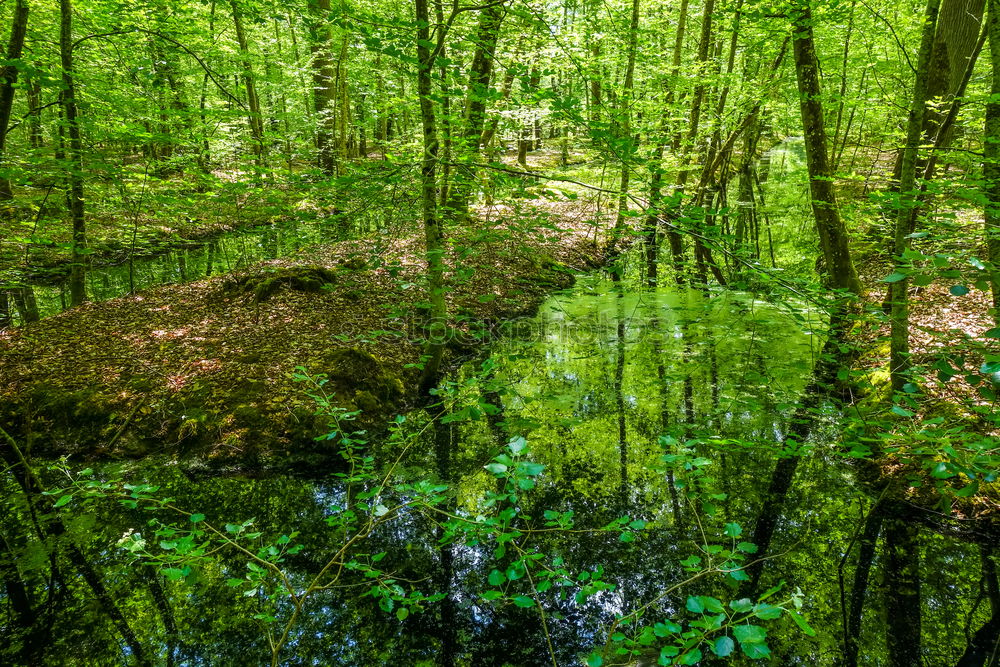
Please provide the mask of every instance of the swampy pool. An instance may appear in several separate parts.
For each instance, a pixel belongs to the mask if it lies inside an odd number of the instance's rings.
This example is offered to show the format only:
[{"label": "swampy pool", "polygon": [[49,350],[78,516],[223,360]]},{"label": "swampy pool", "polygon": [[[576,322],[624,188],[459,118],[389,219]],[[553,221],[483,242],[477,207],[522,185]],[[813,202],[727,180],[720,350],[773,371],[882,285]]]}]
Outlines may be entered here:
[{"label": "swampy pool", "polygon": [[[64,534],[78,569],[53,571],[42,636],[7,627],[0,655],[7,664],[64,664],[68,654],[81,664],[121,664],[141,658],[151,665],[504,665],[657,664],[714,664],[721,654],[737,664],[811,665],[888,664],[887,643],[908,640],[906,600],[920,600],[925,665],[955,664],[990,612],[982,591],[981,548],[974,539],[950,537],[945,522],[902,520],[863,483],[855,465],[837,452],[841,415],[818,400],[802,428],[792,424],[823,343],[821,314],[804,303],[766,300],[738,292],[642,287],[630,278],[618,283],[590,274],[546,301],[536,316],[511,323],[486,356],[474,357],[444,385],[438,406],[412,412],[387,431],[352,434],[349,415],[338,415],[340,434],[355,457],[351,470],[339,459],[305,476],[199,476],[173,461],[149,460],[95,469],[93,480],[120,479],[160,487],[135,493],[170,498],[173,510],[76,498],[65,507]],[[213,548],[191,567],[169,560],[214,536],[185,537],[212,525],[241,548]],[[8,554],[31,524],[31,513],[14,502],[0,521]],[[40,545],[17,563],[24,578],[46,571],[47,553]],[[103,571],[105,600],[92,601],[83,573]],[[879,536],[906,532],[913,551],[888,550]],[[252,556],[280,559],[280,574],[263,572]],[[14,581],[8,577],[8,604],[16,608]],[[153,518],[177,531],[156,534]],[[706,639],[685,646],[686,630]]]}]

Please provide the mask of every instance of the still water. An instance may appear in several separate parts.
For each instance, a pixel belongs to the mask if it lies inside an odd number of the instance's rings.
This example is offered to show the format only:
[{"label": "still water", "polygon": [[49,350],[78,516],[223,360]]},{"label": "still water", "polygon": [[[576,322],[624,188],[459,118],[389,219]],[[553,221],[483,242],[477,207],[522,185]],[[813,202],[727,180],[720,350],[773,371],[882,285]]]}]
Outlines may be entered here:
[{"label": "still water", "polygon": [[[92,301],[103,301],[160,285],[186,283],[210,276],[230,273],[261,261],[293,255],[312,245],[342,240],[346,231],[333,218],[318,222],[286,221],[228,232],[203,243],[194,243],[159,254],[137,257],[119,264],[95,267],[86,272],[86,297]],[[69,302],[69,288],[66,280],[28,280],[29,297],[37,306],[38,316],[45,317],[67,309]],[[25,318],[17,302],[11,305],[12,322],[17,325]]]},{"label": "still water", "polygon": [[[536,316],[513,324],[487,357],[469,361],[443,388],[441,405],[410,414],[394,434],[354,434],[354,482],[340,462],[305,479],[278,475],[261,479],[195,477],[176,461],[152,460],[99,469],[96,476],[156,484],[183,513],[128,508],[112,501],[69,502],[62,512],[63,532],[38,539],[31,513],[6,475],[2,560],[6,583],[0,659],[6,664],[65,664],[66,655],[88,656],[78,664],[123,664],[140,657],[150,664],[219,665],[521,665],[654,664],[663,649],[681,643],[680,631],[700,627],[710,638],[682,664],[710,664],[726,651],[725,638],[764,633],[733,652],[735,664],[750,663],[749,654],[775,665],[889,664],[888,643],[915,638],[892,620],[898,600],[918,600],[922,625],[915,630],[925,665],[956,664],[990,613],[988,594],[993,561],[971,532],[959,541],[927,522],[910,522],[905,541],[886,499],[860,482],[856,466],[838,455],[839,414],[819,401],[797,443],[788,434],[821,347],[822,316],[800,303],[763,301],[748,294],[662,287],[650,290],[592,275],[547,300]],[[153,534],[152,517],[182,532],[203,524],[219,527],[245,549],[224,548],[192,568],[163,577],[169,564],[149,561],[176,553],[178,537]],[[799,611],[816,632],[808,637],[784,610],[739,616],[740,599],[755,601],[770,588],[779,587],[766,602]],[[250,554],[268,556],[269,544],[279,550],[278,574],[256,577]],[[906,591],[899,591],[901,557],[916,565]],[[722,630],[705,629],[718,618],[716,603],[735,621]],[[126,549],[139,539],[150,554],[137,561]],[[97,595],[87,572],[100,576],[104,599]]]}]

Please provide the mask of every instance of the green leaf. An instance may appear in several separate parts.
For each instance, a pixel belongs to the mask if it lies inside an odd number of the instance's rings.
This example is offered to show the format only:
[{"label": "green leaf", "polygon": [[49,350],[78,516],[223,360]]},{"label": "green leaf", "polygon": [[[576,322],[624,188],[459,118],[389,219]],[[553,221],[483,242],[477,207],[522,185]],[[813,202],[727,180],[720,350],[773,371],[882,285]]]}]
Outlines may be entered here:
[{"label": "green leaf", "polygon": [[968,294],[969,290],[966,286],[962,285],[953,285],[948,291],[953,295],[958,296],[962,296]]},{"label": "green leaf", "polygon": [[682,629],[681,626],[670,621],[668,621],[661,623],[659,622],[654,624],[653,631],[656,636],[662,638],[669,636],[674,633],[678,632]]},{"label": "green leaf", "polygon": [[519,471],[528,476],[538,476],[543,472],[545,467],[543,464],[528,462],[522,462],[518,464]]},{"label": "green leaf", "polygon": [[733,651],[735,647],[735,643],[733,639],[727,636],[722,636],[717,639],[712,646],[712,649],[715,654],[720,657],[725,657],[730,655]]},{"label": "green leaf", "polygon": [[770,654],[770,648],[764,643],[741,643],[741,648],[747,656],[753,659],[762,659],[768,657]]},{"label": "green leaf", "polygon": [[913,417],[914,413],[899,406],[894,406],[891,408],[891,412],[896,415],[903,417]]},{"label": "green leaf", "polygon": [[205,518],[205,514],[196,513],[189,516],[189,521],[193,523],[197,523],[202,522]]},{"label": "green leaf", "polygon": [[73,495],[62,495],[56,502],[53,507],[57,508],[62,507],[66,505],[73,500]]},{"label": "green leaf", "polygon": [[780,607],[768,604],[757,604],[754,609],[754,616],[761,619],[768,620],[780,618],[784,609]]},{"label": "green leaf", "polygon": [[681,665],[695,665],[702,660],[703,656],[701,651],[698,647],[681,656],[680,659],[675,663]]},{"label": "green leaf", "polygon": [[979,484],[978,480],[974,480],[972,483],[955,492],[954,496],[961,497],[969,497],[973,495],[978,492],[979,488]]},{"label": "green leaf", "polygon": [[892,273],[882,280],[882,282],[891,283],[898,282],[907,278],[907,274],[898,272]]},{"label": "green leaf", "polygon": [[686,606],[687,610],[693,613],[702,613],[705,608],[699,597],[692,596],[687,598]]},{"label": "green leaf", "polygon": [[720,600],[713,597],[705,596],[699,596],[706,609],[714,613],[724,613],[724,608]]},{"label": "green leaf", "polygon": [[509,449],[515,456],[521,453],[528,446],[525,438],[521,436],[516,436],[509,441],[508,446]]},{"label": "green leaf", "polygon": [[993,328],[986,331],[982,334],[983,337],[988,338],[1000,339],[1000,328]]},{"label": "green leaf", "polygon": [[528,608],[533,607],[535,603],[534,599],[529,596],[523,595],[513,597],[513,601],[516,606],[523,608]]},{"label": "green leaf", "polygon": [[736,523],[727,523],[725,526],[724,531],[726,535],[732,538],[739,537],[742,533],[742,529],[740,525]]},{"label": "green leaf", "polygon": [[228,578],[226,582],[227,586],[232,587],[239,587],[246,583],[246,579]]},{"label": "green leaf", "polygon": [[482,597],[487,600],[495,600],[500,598],[504,595],[500,591],[490,590],[482,594]]},{"label": "green leaf", "polygon": [[729,607],[738,613],[745,613],[750,611],[754,606],[749,598],[740,598],[742,599],[730,601]]},{"label": "green leaf", "polygon": [[754,554],[758,551],[758,547],[755,544],[747,542],[740,542],[736,547],[739,551],[750,554]]},{"label": "green leaf", "polygon": [[496,569],[491,571],[488,577],[488,582],[494,586],[498,586],[502,584],[506,581],[506,577],[504,573]]},{"label": "green leaf", "polygon": [[409,614],[409,609],[406,607],[399,607],[396,611],[396,615],[397,619],[401,622],[407,618]]},{"label": "green leaf", "polygon": [[794,611],[789,611],[788,613],[796,624],[804,634],[811,637],[816,635],[816,633],[807,622],[803,616]]},{"label": "green leaf", "polygon": [[508,468],[507,466],[501,463],[494,463],[483,466],[486,470],[495,475],[499,476],[503,475],[507,472]]},{"label": "green leaf", "polygon": [[588,656],[586,663],[588,667],[601,667],[604,663],[603,658],[600,654],[595,651]]},{"label": "green leaf", "polygon": [[751,644],[764,642],[766,638],[766,630],[760,626],[752,625],[737,625],[732,628],[733,635],[741,644],[749,643]]}]

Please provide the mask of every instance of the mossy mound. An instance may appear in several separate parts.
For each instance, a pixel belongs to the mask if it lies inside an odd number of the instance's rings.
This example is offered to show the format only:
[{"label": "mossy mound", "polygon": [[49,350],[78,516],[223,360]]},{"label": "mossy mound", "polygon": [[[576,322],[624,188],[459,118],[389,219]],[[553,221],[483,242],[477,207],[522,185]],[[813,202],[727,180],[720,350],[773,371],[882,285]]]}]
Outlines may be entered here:
[{"label": "mossy mound", "polygon": [[239,293],[251,295],[254,302],[259,303],[267,301],[281,289],[310,293],[319,293],[326,285],[336,285],[337,277],[335,272],[320,266],[298,266],[296,267],[274,268],[269,267],[261,272],[237,277],[226,282],[224,289],[231,293]]}]

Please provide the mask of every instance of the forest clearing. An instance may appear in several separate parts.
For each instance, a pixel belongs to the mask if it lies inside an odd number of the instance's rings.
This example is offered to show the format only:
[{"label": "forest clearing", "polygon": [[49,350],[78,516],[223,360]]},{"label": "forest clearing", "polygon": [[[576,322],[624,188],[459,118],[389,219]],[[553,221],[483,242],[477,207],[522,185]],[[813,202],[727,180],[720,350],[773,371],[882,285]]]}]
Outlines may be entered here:
[{"label": "forest clearing", "polygon": [[0,415],[0,663],[12,665],[588,665],[1000,665],[1000,0],[607,0],[376,0],[361,3],[330,0],[10,0],[0,11]]}]

